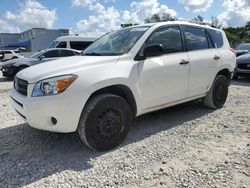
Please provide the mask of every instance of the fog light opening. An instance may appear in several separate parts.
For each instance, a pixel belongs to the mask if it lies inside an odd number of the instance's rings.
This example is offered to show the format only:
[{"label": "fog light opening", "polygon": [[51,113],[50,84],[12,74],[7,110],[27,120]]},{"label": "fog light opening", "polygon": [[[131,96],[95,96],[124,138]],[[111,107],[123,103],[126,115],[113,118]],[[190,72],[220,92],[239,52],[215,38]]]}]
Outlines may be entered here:
[{"label": "fog light opening", "polygon": [[51,117],[51,121],[53,124],[54,125],[58,124],[57,123],[57,119],[55,117]]}]

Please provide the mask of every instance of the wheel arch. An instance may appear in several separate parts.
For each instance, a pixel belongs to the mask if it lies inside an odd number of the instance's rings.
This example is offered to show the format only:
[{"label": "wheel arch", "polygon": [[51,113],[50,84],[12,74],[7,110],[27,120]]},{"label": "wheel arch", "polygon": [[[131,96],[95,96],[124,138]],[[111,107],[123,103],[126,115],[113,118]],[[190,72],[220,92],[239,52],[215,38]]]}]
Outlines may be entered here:
[{"label": "wheel arch", "polygon": [[221,70],[217,73],[216,77],[218,75],[223,75],[227,78],[229,85],[231,81],[231,73],[229,69],[225,68]]},{"label": "wheel arch", "polygon": [[104,87],[94,91],[89,97],[85,105],[94,97],[98,95],[105,94],[113,94],[121,97],[126,100],[130,107],[131,108],[133,117],[135,117],[137,113],[137,106],[136,101],[134,95],[132,91],[128,86],[121,84],[114,84],[116,85],[112,85]]}]

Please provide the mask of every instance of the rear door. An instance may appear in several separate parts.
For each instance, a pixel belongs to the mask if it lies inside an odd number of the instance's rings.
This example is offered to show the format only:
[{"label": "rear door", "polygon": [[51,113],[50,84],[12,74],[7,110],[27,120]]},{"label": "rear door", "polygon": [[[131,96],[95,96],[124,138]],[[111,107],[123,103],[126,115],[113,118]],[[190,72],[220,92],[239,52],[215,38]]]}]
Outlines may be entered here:
[{"label": "rear door", "polygon": [[206,30],[204,28],[188,26],[183,26],[182,28],[184,33],[186,45],[186,49],[187,49],[190,62],[190,66],[189,89],[189,97],[194,97],[206,93],[209,89],[211,80],[214,76],[214,72],[218,63],[220,62],[220,54],[213,48],[212,43],[210,39],[207,34]]}]

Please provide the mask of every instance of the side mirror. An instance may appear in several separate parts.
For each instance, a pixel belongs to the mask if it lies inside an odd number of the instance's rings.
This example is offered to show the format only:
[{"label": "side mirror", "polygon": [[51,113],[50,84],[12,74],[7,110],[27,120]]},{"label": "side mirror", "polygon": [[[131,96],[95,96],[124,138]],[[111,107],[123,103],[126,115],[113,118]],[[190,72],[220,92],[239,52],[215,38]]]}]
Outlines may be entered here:
[{"label": "side mirror", "polygon": [[41,60],[45,58],[45,57],[46,56],[42,55],[38,58]]},{"label": "side mirror", "polygon": [[143,54],[145,58],[147,57],[151,57],[158,56],[163,54],[163,49],[162,44],[154,44],[156,45],[151,45],[146,47],[144,50]]}]

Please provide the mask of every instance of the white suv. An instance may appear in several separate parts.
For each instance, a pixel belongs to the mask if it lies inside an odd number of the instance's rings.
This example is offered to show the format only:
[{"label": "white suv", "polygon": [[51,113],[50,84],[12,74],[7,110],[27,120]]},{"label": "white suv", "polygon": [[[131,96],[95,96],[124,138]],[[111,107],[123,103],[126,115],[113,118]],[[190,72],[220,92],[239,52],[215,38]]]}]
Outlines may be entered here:
[{"label": "white suv", "polygon": [[214,109],[223,107],[228,94],[228,88],[235,66],[236,59],[234,51],[230,47],[224,32],[214,28],[180,21],[149,24],[127,28],[108,33],[88,47],[82,56],[66,58],[28,68],[18,73],[14,81],[14,87],[11,91],[12,104],[17,111],[32,127],[44,130],[64,133],[78,131],[80,137],[85,144],[92,148],[100,150],[106,150],[117,146],[127,135],[132,118],[149,112],[197,99],[203,99],[205,105]]},{"label": "white suv", "polygon": [[0,61],[6,61],[12,59],[23,58],[24,56],[20,54],[20,52],[16,50],[0,50]]}]

